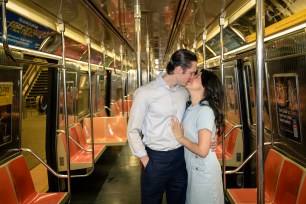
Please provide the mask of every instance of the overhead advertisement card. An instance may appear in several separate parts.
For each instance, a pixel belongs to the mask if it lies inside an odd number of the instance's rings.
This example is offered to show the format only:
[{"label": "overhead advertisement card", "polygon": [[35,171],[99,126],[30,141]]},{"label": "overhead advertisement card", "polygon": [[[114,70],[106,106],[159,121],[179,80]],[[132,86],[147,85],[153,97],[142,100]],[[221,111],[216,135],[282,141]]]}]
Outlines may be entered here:
[{"label": "overhead advertisement card", "polygon": [[11,142],[12,140],[12,105],[13,87],[13,83],[9,82],[0,82],[0,146]]},{"label": "overhead advertisement card", "polygon": [[[7,23],[8,41],[10,45],[21,46],[19,47],[27,48],[35,50],[39,50],[44,41],[52,34],[55,32],[48,28],[47,28],[36,23],[11,11],[7,10]],[[1,36],[0,38],[2,42],[2,24],[0,24],[0,32]],[[2,11],[0,11],[1,17],[2,15]]]}]

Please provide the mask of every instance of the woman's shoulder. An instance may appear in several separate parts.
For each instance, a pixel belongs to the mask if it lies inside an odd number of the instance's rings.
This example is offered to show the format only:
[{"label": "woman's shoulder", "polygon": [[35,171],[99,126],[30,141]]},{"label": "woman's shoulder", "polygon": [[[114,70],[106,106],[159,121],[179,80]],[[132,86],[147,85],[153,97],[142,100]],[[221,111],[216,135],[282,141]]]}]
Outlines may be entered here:
[{"label": "woman's shoulder", "polygon": [[213,115],[213,109],[208,105],[201,105],[200,108],[199,112],[203,112],[207,114],[212,113]]}]

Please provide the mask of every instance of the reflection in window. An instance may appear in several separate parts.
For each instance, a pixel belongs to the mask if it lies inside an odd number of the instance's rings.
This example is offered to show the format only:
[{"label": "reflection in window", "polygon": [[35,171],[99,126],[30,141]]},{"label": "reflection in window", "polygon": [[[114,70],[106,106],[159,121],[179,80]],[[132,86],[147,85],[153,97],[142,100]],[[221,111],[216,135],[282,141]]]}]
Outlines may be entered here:
[{"label": "reflection in window", "polygon": [[78,104],[78,116],[81,116],[89,113],[89,83],[88,74],[86,73],[81,73],[80,76],[80,85],[79,89]]},{"label": "reflection in window", "polygon": [[119,75],[113,74],[112,75],[112,81],[111,94],[111,98],[112,102],[114,102],[120,100],[122,96],[122,86],[121,77]]},{"label": "reflection in window", "polygon": [[[67,78],[66,82],[67,96],[66,94],[67,104],[68,124],[68,126],[74,124],[76,115],[77,97],[77,73],[75,72],[67,72],[66,77]],[[64,91],[62,78],[62,74],[61,72],[60,81],[60,90],[59,95],[60,93],[59,100],[59,123],[58,128],[62,130],[65,126],[64,125],[65,121],[64,114]]]},{"label": "reflection in window", "polygon": [[[229,51],[233,50],[239,47],[244,44],[244,41],[234,32],[229,28],[225,28],[223,31],[224,50],[225,53]],[[218,34],[207,42],[207,45],[212,48],[213,51],[219,55],[220,55],[220,33]]]},{"label": "reflection in window", "polygon": [[238,98],[237,91],[235,83],[234,72],[234,68],[231,68],[231,73],[228,73],[232,75],[229,75],[225,76],[224,84],[225,89],[226,101],[226,107],[227,119],[232,122],[238,124],[240,124],[240,120],[239,116],[240,116],[238,104]]},{"label": "reflection in window", "polygon": [[[265,27],[268,27],[278,22],[299,12],[302,12],[306,7],[305,0],[294,0],[296,1],[288,0],[266,0],[265,3]],[[238,30],[246,37],[256,32],[256,10],[255,6],[240,17],[230,25],[232,27]]]},{"label": "reflection in window", "polygon": [[98,111],[104,108],[105,92],[105,83],[104,76],[102,75],[98,75],[97,78],[98,83],[97,84],[97,92],[96,97],[97,103],[96,101],[97,105],[97,111]]},{"label": "reflection in window", "polygon": [[[256,89],[254,81],[255,80],[254,75],[254,71],[250,63],[246,63],[244,67],[245,86],[247,104],[249,111],[248,113],[249,125],[255,125],[256,123]],[[264,105],[263,113],[265,128],[270,129],[269,107],[267,92],[267,89],[266,82],[263,87],[263,91]]]}]

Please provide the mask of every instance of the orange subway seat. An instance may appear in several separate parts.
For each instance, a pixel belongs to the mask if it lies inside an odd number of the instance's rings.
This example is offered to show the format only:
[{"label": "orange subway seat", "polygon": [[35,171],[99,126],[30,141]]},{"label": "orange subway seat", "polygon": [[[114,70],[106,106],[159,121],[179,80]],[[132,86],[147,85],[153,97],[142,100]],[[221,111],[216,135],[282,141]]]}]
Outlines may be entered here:
[{"label": "orange subway seat", "polygon": [[[226,158],[231,158],[233,155],[234,150],[237,136],[238,134],[238,130],[236,127],[225,139],[225,146],[226,152],[225,154]],[[217,146],[216,151],[217,157],[218,159],[222,159],[222,143],[221,143]],[[225,134],[229,132],[233,126],[230,123],[226,123],[225,130]],[[220,140],[222,139],[222,136],[221,136],[217,139]]]},{"label": "orange subway seat", "polygon": [[[92,156],[91,152],[86,152],[83,150],[79,150],[76,146],[72,141],[69,142],[70,156],[70,169],[72,170],[79,169],[88,168],[92,167]],[[67,170],[66,151],[66,134],[62,132],[63,133],[59,133],[58,138],[59,142],[58,143],[58,155],[59,159],[58,163],[59,165],[58,167],[60,171],[64,171]],[[65,161],[63,163],[62,159],[63,160]]]},{"label": "orange subway seat", "polygon": [[299,194],[297,202],[299,204],[305,204],[306,202],[306,172],[304,169],[304,175],[303,180],[300,187]]},{"label": "orange subway seat", "polygon": [[[127,137],[126,131],[127,129],[127,124],[126,117],[95,117],[94,119],[93,117],[94,137],[94,143],[97,144],[104,144],[108,146],[126,145]],[[90,118],[85,118],[83,122],[83,127],[87,140],[88,144],[91,140],[90,139],[91,130],[90,125]]]},{"label": "orange subway seat", "polygon": [[112,103],[111,106],[111,110],[113,114],[111,115],[116,116],[121,116],[122,115],[121,110],[120,106],[119,108],[117,104],[118,103]]},{"label": "orange subway seat", "polygon": [[105,109],[104,109],[100,111],[95,114],[95,117],[107,117],[107,114]]},{"label": "orange subway seat", "polygon": [[1,166],[3,167],[0,167],[0,203],[7,204],[5,203],[12,204],[16,204],[18,203],[14,187],[11,180],[7,170],[5,166]]},{"label": "orange subway seat", "polygon": [[[104,117],[94,117],[93,120],[93,124],[94,132],[93,137],[94,135],[94,143],[97,144],[101,144],[101,139],[99,138],[104,138],[105,136],[105,130]],[[86,140],[87,143],[90,143],[91,141],[91,131],[90,118],[84,118],[83,121],[83,127],[84,133]]]},{"label": "orange subway seat", "polygon": [[[91,145],[87,144],[86,140],[86,136],[85,135],[81,124],[80,123],[76,123],[74,127],[77,134],[78,140],[80,145],[85,148],[87,149],[91,149]],[[94,146],[95,156],[97,151],[98,152],[102,154],[106,148],[107,147],[103,144],[95,144]]]},{"label": "orange subway seat", "polygon": [[[75,127],[71,127],[69,130],[69,133],[72,138],[81,146],[86,149],[91,150],[91,147],[87,144],[86,143],[86,147],[82,146],[78,136],[78,134]],[[75,151],[79,153],[77,154],[82,154],[86,155],[87,154],[91,154],[91,152],[90,151],[86,151],[84,150],[72,141],[71,142],[70,148],[75,148]],[[101,146],[94,148],[94,157],[96,161],[101,155],[104,150],[104,149],[102,150],[103,147]],[[104,147],[105,148],[105,145]]]},{"label": "orange subway seat", "polygon": [[9,162],[8,163],[8,167],[14,186],[18,201],[18,203],[26,204],[35,203],[65,203],[68,197],[67,198],[67,193],[62,192],[52,193],[37,193],[35,190],[31,175],[29,169],[23,156],[19,156]]},{"label": "orange subway seat", "polygon": [[275,199],[274,203],[285,203],[283,204],[292,203],[296,203],[297,198],[300,184],[301,180],[302,180],[303,170],[299,165],[290,160],[285,160],[282,169],[277,186],[276,192]]},{"label": "orange subway seat", "polygon": [[[265,163],[265,203],[271,203],[274,201],[277,184],[280,173],[284,160],[284,159],[281,154],[272,149],[270,149]],[[257,203],[257,189],[255,188],[241,188],[237,189],[227,189],[227,192],[234,204],[235,203]]]},{"label": "orange subway seat", "polygon": [[[224,143],[225,147],[225,150],[226,166],[237,167],[241,164],[243,156],[243,147],[242,132],[239,128],[235,128],[225,139]],[[217,157],[220,162],[222,161],[222,143],[220,143],[216,148],[215,150]],[[230,123],[226,122],[225,130],[225,134],[227,134],[234,126]],[[223,138],[221,137],[222,136],[218,137],[218,141],[219,141]]]},{"label": "orange subway seat", "polygon": [[[124,112],[125,112],[129,113],[131,109],[133,101],[131,100],[125,100],[123,101],[124,103]],[[122,100],[119,100],[115,103],[117,103],[117,107],[119,107],[120,111],[122,111]]]}]

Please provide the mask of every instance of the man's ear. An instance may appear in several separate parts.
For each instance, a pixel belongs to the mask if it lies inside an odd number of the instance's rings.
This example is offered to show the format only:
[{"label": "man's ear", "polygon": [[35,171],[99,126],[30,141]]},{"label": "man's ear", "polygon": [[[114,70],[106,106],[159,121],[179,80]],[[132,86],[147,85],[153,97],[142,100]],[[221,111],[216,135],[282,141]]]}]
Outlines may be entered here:
[{"label": "man's ear", "polygon": [[175,68],[174,71],[175,74],[182,74],[183,72],[183,70],[181,66],[179,66]]}]

